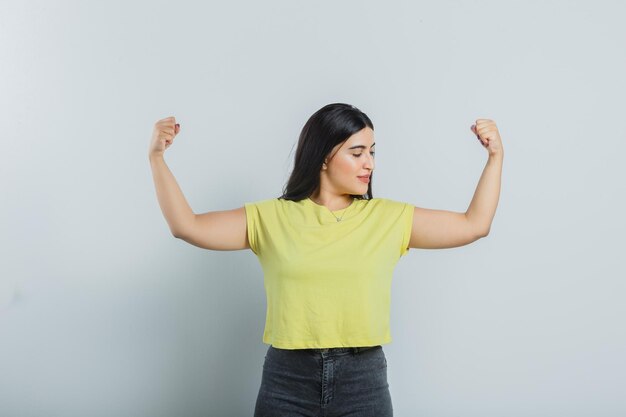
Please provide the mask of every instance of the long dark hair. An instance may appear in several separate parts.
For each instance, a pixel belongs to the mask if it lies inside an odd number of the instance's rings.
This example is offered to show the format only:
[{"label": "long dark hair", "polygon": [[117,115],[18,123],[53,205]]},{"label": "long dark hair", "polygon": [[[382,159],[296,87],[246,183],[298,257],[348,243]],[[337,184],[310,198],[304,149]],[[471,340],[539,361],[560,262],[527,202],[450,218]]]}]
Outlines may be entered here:
[{"label": "long dark hair", "polygon": [[[325,158],[335,146],[346,141],[351,136],[366,127],[374,129],[373,124],[367,115],[354,106],[343,103],[333,103],[324,106],[313,114],[305,124],[300,134],[294,161],[294,167],[289,179],[279,199],[299,201],[310,196],[320,186],[320,171]],[[350,195],[357,199],[373,199],[371,175],[367,193],[363,195]]]}]

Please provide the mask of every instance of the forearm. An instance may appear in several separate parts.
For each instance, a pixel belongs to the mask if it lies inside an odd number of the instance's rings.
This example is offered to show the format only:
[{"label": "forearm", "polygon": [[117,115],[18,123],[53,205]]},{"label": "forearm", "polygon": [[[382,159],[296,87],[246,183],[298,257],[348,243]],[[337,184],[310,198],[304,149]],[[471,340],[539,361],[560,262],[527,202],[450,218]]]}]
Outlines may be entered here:
[{"label": "forearm", "polygon": [[169,169],[162,156],[149,158],[158,201],[162,212],[169,226],[170,230],[174,236],[178,236],[181,231],[188,229],[195,219],[195,215],[186,200],[172,173]]},{"label": "forearm", "polygon": [[484,169],[469,207],[465,214],[468,219],[478,232],[485,235],[489,233],[492,221],[495,214],[499,199],[501,184],[501,176],[503,161],[503,155],[490,156]]}]

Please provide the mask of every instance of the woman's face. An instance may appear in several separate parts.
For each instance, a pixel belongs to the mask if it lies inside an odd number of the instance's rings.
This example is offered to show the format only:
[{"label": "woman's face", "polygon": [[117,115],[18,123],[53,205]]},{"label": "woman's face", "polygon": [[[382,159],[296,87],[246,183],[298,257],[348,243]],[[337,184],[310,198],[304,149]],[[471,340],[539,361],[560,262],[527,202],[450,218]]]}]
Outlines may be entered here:
[{"label": "woman's face", "polygon": [[362,181],[358,176],[369,176],[374,169],[374,155],[375,151],[374,142],[374,133],[372,128],[367,127],[354,134],[343,143],[335,146],[327,158],[326,169],[322,168],[322,175],[326,177],[326,181],[331,188],[336,192],[340,194],[347,194],[361,195],[366,194],[368,189],[369,181]]}]

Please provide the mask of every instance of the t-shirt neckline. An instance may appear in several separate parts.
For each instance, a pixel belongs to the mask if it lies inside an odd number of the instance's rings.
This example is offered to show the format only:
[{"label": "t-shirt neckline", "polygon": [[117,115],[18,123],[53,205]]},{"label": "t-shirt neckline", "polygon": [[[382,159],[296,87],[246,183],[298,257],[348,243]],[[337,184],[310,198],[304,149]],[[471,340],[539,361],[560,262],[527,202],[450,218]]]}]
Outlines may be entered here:
[{"label": "t-shirt neckline", "polygon": [[344,212],[351,208],[352,206],[356,204],[356,202],[358,199],[353,197],[353,199],[349,206],[348,206],[344,208],[332,211],[325,206],[317,203],[313,201],[310,197],[307,197],[306,200],[307,201],[317,207],[321,209],[324,209],[332,213],[335,213],[344,211]]}]

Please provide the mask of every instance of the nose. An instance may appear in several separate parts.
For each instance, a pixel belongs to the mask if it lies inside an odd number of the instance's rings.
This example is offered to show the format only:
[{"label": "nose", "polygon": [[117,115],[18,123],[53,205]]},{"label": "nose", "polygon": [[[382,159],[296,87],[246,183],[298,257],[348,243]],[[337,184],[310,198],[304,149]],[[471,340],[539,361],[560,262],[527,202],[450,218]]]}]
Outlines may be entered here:
[{"label": "nose", "polygon": [[372,155],[368,155],[368,158],[365,159],[364,167],[370,169],[368,170],[373,170],[375,165],[375,161],[373,156]]}]

